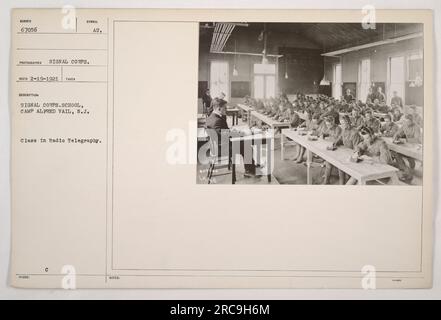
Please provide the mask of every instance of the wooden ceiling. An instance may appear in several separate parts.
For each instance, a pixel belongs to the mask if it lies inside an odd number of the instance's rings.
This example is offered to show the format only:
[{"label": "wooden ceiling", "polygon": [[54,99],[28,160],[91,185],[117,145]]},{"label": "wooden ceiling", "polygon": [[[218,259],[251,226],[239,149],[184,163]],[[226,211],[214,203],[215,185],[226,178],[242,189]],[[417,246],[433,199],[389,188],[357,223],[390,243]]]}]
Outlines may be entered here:
[{"label": "wooden ceiling", "polygon": [[[364,29],[360,23],[266,23],[267,30],[269,39],[289,39],[290,34],[297,39],[302,38],[314,44],[317,48],[321,48],[324,52],[336,50],[401,36],[423,31],[422,24],[386,23],[377,23],[375,29]],[[261,47],[258,43],[258,36],[264,28],[264,23],[248,23],[248,27],[238,27],[234,29],[232,35],[234,39],[246,39],[249,44],[256,42],[256,46]],[[209,36],[211,29],[201,27],[201,36]],[[277,46],[285,46],[287,43],[281,43]],[[231,43],[227,43],[227,47],[231,47]],[[201,22],[201,26],[205,24]]]}]

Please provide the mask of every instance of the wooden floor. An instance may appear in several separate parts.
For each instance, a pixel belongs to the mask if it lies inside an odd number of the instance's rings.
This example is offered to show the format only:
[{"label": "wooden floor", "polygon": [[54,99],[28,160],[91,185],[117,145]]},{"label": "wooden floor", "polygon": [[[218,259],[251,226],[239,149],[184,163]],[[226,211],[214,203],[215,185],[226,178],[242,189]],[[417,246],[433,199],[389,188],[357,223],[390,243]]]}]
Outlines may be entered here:
[{"label": "wooden floor", "polygon": [[[284,184],[303,185],[307,184],[306,169],[305,163],[297,164],[292,161],[296,154],[297,150],[295,146],[290,146],[285,148],[285,156],[286,160],[281,160],[280,140],[280,136],[276,134],[274,155],[275,160],[273,176],[271,184]],[[244,177],[244,165],[241,163],[236,166],[237,178],[237,184],[268,184],[266,176]],[[213,173],[214,181],[211,183],[220,184],[231,184],[231,172],[226,168],[222,168]],[[323,181],[324,167],[319,163],[315,163],[311,170],[313,184],[319,184]],[[206,183],[207,166],[198,163],[197,168],[197,183]],[[417,166],[415,169],[415,176],[410,185],[422,185],[422,170],[420,165],[417,161]],[[334,169],[331,176],[330,184],[338,185],[338,171]],[[370,182],[367,184],[380,184],[376,182]],[[240,120],[239,118],[239,125],[245,125]],[[231,127],[231,120],[229,117],[229,124]],[[403,185],[407,185],[403,182],[399,183]]]}]

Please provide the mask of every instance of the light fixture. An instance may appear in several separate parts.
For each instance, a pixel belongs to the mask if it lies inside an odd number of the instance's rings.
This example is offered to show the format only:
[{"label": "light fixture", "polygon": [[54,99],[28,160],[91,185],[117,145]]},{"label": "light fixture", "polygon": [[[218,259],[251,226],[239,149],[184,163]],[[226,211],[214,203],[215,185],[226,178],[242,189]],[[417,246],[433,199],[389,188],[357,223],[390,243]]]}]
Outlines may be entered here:
[{"label": "light fixture", "polygon": [[268,60],[266,56],[265,52],[264,50],[262,57],[262,64],[268,64]]},{"label": "light fixture", "polygon": [[320,85],[323,86],[329,86],[330,84],[330,80],[329,82],[326,78],[326,75],[324,73],[323,79],[320,81]]},{"label": "light fixture", "polygon": [[324,67],[324,74],[322,80],[320,82],[320,86],[328,86],[330,85],[330,81],[328,79],[327,81],[326,74],[325,66],[323,63]]},{"label": "light fixture", "polygon": [[423,84],[423,79],[418,75],[417,75],[414,82],[416,87],[421,87]]},{"label": "light fixture", "polygon": [[288,58],[289,57],[285,56],[285,77],[284,75],[285,79],[288,79],[287,65],[288,61]]},{"label": "light fixture", "polygon": [[[322,79],[319,84],[321,85],[319,86],[328,86],[330,85],[330,81],[327,80],[326,75],[325,65],[326,57],[325,57],[323,61],[323,72],[324,74]],[[323,45],[323,52],[327,51],[326,50],[326,44],[324,40]]]},{"label": "light fixture", "polygon": [[236,38],[235,41],[235,51],[234,51],[235,53],[233,59],[234,63],[233,64],[233,76],[237,77],[238,75],[238,70],[236,68],[236,51],[237,53]]},{"label": "light fixture", "polygon": [[266,25],[264,22],[264,30],[262,32],[264,43],[264,47],[262,53],[262,64],[268,64],[268,60],[266,55],[267,53],[267,36]]}]

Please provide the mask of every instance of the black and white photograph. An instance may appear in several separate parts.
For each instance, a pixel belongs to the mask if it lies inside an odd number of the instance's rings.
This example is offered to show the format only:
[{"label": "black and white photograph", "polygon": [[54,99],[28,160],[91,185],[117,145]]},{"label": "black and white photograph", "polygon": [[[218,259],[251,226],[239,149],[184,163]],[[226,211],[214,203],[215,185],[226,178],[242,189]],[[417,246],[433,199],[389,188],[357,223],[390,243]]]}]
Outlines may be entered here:
[{"label": "black and white photograph", "polygon": [[423,142],[424,98],[423,24],[415,23],[333,23],[211,22],[199,23],[199,54],[197,120],[198,159],[196,179],[198,184],[280,184],[303,185],[422,185],[423,167]]},{"label": "black and white photograph", "polygon": [[[439,104],[441,93],[435,90],[441,69],[436,59],[437,12],[431,10],[351,2],[351,7],[299,7],[298,1],[292,4],[235,7],[167,8],[146,7],[91,8],[72,5],[59,7],[17,7],[4,1],[5,12],[4,49],[4,102],[0,108],[5,146],[2,210],[0,297],[21,298],[79,298],[170,297],[187,301],[163,305],[161,318],[270,315],[279,319],[276,309],[262,301],[287,298],[348,299],[440,296],[440,217],[436,198],[439,182]],[[225,301],[204,306],[197,303],[198,298]]]}]

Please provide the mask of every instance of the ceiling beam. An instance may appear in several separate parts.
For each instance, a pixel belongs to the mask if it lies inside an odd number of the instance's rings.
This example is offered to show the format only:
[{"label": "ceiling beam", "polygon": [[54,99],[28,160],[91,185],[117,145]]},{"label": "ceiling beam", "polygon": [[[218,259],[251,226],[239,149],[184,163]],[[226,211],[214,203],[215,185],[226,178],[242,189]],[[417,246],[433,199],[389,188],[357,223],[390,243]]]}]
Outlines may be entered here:
[{"label": "ceiling beam", "polygon": [[398,42],[412,39],[422,37],[424,33],[420,32],[419,33],[415,33],[404,36],[378,41],[362,45],[360,45],[344,49],[334,51],[321,54],[323,56],[333,57],[342,55],[347,53],[378,46],[386,44],[390,44]]},{"label": "ceiling beam", "polygon": [[[262,57],[264,55],[261,53],[256,53],[238,52],[228,52],[218,51],[214,51],[210,53],[222,54],[226,54],[241,55],[258,56]],[[280,58],[284,56],[282,55],[267,54],[266,57],[276,58]]]}]

